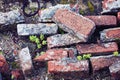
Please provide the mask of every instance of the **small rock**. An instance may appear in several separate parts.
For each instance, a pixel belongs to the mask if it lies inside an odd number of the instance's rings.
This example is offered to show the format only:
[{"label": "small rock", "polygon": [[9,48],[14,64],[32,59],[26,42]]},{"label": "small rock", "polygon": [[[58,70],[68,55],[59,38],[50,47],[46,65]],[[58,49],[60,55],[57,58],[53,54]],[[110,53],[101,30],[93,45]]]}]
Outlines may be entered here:
[{"label": "small rock", "polygon": [[31,56],[29,52],[29,50],[27,46],[26,48],[24,48],[19,52],[18,56],[20,61],[20,65],[22,69],[23,72],[26,76],[31,74],[33,69],[33,66]]},{"label": "small rock", "polygon": [[120,40],[120,28],[109,28],[111,29],[106,29],[102,31],[101,31],[100,35],[100,39],[102,42],[115,41]]},{"label": "small rock", "polygon": [[6,12],[7,13],[0,12],[0,25],[8,25],[17,23],[24,22],[24,18],[20,12],[19,10],[12,10],[14,11]]},{"label": "small rock", "polygon": [[104,43],[100,45],[101,44],[79,44],[76,46],[79,53],[80,54],[86,54],[99,55],[111,54],[112,53],[113,55],[113,52],[118,50],[118,46],[117,43],[113,42],[108,42],[110,43]]},{"label": "small rock", "polygon": [[96,25],[97,26],[106,26],[104,27],[109,26],[116,26],[117,25],[117,21],[116,16],[105,15],[102,15],[98,16],[84,16],[87,18],[91,19]]},{"label": "small rock", "polygon": [[59,47],[73,44],[78,43],[84,41],[82,40],[81,40],[71,34],[56,34],[58,35],[51,36],[47,38],[47,44],[48,48]]},{"label": "small rock", "polygon": [[57,25],[52,23],[51,25],[50,23],[48,24],[44,23],[46,24],[42,23],[38,23],[40,24],[18,24],[17,27],[17,31],[18,35],[25,36],[26,35],[30,35],[43,34],[47,34],[48,35],[57,33],[58,27]]},{"label": "small rock", "polygon": [[87,18],[82,16],[83,15],[76,14],[76,13],[66,9],[60,9],[56,11],[54,16],[53,17],[53,21],[57,23],[61,29],[62,28],[64,31],[71,33],[76,36],[80,39],[84,41],[82,42],[87,42],[88,40],[88,38],[90,38],[95,29],[95,23],[91,20]]},{"label": "small rock", "polygon": [[115,80],[119,80],[120,78],[119,74],[120,76],[120,62],[117,62],[113,64],[109,67],[110,72],[113,78],[114,76]]}]

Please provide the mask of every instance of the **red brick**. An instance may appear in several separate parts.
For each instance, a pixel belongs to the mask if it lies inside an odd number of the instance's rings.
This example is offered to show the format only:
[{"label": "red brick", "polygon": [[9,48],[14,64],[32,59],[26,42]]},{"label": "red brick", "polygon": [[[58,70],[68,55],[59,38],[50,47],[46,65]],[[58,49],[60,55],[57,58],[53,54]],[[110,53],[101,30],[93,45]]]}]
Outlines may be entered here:
[{"label": "red brick", "polygon": [[71,33],[76,36],[80,39],[84,41],[82,42],[86,42],[91,35],[94,31],[95,29],[95,25],[93,21],[89,19],[84,17],[81,15],[79,15],[74,12],[70,11],[66,9],[58,9],[53,17],[53,21],[57,23],[64,31]]},{"label": "red brick", "polygon": [[76,46],[79,53],[80,54],[86,54],[91,53],[93,55],[98,55],[105,54],[109,54],[113,52],[118,50],[118,47],[116,43],[114,42],[108,42],[110,43],[106,43],[99,45],[101,44],[79,44]]},{"label": "red brick", "polygon": [[84,16],[87,18],[91,19],[96,25],[97,26],[108,26],[117,25],[117,21],[116,16],[105,15],[101,15],[99,16]]},{"label": "red brick", "polygon": [[17,70],[12,70],[11,73],[14,79],[17,80],[24,80],[24,76],[22,70],[16,69]]},{"label": "red brick", "polygon": [[0,55],[0,72],[4,73],[6,73],[4,74],[9,73],[9,67],[7,62],[6,61],[6,60],[3,55]]},{"label": "red brick", "polygon": [[110,55],[109,56],[105,56],[91,57],[90,60],[92,65],[93,71],[94,72],[98,71],[102,69],[107,68],[113,64],[114,63],[118,61],[120,61],[120,56],[116,56]]},{"label": "red brick", "polygon": [[70,61],[72,62],[67,61],[69,62],[65,61],[49,61],[48,64],[48,73],[53,74],[58,74],[58,75],[66,78],[67,77],[72,77],[72,79],[75,77],[83,77],[81,78],[86,77],[89,75],[89,65],[87,60],[83,60],[85,61],[78,61],[74,62]]},{"label": "red brick", "polygon": [[102,42],[113,41],[119,40],[120,38],[120,28],[109,28],[111,29],[106,29],[101,32],[100,34],[100,38]]},{"label": "red brick", "polygon": [[116,80],[120,79],[120,62],[115,62],[117,63],[112,64],[109,68],[112,78],[113,76]]},{"label": "red brick", "polygon": [[119,11],[117,15],[118,23],[120,23],[120,13]]},{"label": "red brick", "polygon": [[72,49],[67,49],[69,50],[65,49],[49,49],[51,50],[47,50],[43,55],[41,55],[33,60],[38,61],[42,61],[40,62],[45,61],[57,60],[61,60],[60,59],[68,57],[68,56],[70,52],[70,57],[73,57],[74,55],[74,53]]},{"label": "red brick", "polygon": [[56,34],[58,35],[51,36],[47,38],[47,44],[48,48],[51,48],[64,46],[78,43],[84,41],[77,38],[78,37],[71,35],[73,34]]}]

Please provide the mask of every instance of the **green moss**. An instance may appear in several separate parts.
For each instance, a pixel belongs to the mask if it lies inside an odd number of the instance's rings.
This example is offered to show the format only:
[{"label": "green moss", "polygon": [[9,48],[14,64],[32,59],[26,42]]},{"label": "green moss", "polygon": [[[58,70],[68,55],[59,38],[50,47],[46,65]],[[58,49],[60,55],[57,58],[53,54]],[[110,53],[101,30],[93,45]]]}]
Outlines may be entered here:
[{"label": "green moss", "polygon": [[90,12],[94,12],[94,8],[93,4],[89,1],[88,0],[87,4],[90,11]]},{"label": "green moss", "polygon": [[114,57],[115,56],[118,56],[120,54],[118,53],[120,52],[117,51],[113,52]]},{"label": "green moss", "polygon": [[77,56],[77,60],[82,60],[82,56]]},{"label": "green moss", "polygon": [[40,39],[41,41],[44,40],[44,35],[42,34],[40,34]]},{"label": "green moss", "polygon": [[79,12],[79,13],[83,15],[84,13],[84,11],[80,9]]},{"label": "green moss", "polygon": [[42,45],[46,45],[47,43],[47,41],[43,40],[42,43]]}]

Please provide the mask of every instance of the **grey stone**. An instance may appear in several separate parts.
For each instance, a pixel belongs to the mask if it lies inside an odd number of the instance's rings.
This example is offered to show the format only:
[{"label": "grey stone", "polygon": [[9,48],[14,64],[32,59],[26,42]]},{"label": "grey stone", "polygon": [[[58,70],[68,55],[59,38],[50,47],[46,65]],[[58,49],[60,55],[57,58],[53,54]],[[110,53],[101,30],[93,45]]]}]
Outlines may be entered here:
[{"label": "grey stone", "polygon": [[78,43],[84,41],[82,40],[81,40],[71,34],[58,34],[47,38],[47,44],[48,48],[59,47],[73,44]]},{"label": "grey stone", "polygon": [[13,10],[13,11],[2,13],[4,12],[0,12],[0,25],[6,25],[13,24],[17,23],[24,22],[24,18],[20,12],[19,10]]},{"label": "grey stone", "polygon": [[50,24],[38,23],[40,24],[18,24],[17,27],[17,31],[18,35],[25,36],[25,35],[29,35],[42,34],[47,34],[48,35],[57,33],[58,27],[57,25],[53,23],[52,24],[48,23]]},{"label": "grey stone", "polygon": [[29,50],[27,46],[26,48],[24,48],[19,52],[18,56],[20,61],[20,65],[24,74],[26,75],[30,75],[32,73],[33,67],[31,56],[29,52]]}]

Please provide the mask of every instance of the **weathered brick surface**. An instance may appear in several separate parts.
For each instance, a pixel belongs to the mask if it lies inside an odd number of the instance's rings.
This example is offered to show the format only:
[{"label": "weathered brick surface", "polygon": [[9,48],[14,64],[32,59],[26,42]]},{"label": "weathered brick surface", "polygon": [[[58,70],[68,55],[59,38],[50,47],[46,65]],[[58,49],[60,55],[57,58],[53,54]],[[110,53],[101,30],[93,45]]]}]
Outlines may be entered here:
[{"label": "weathered brick surface", "polygon": [[118,23],[120,23],[120,13],[119,11],[117,15]]},{"label": "weathered brick surface", "polygon": [[13,79],[18,80],[24,80],[24,76],[22,70],[16,69],[17,70],[12,70],[11,73],[13,77]]},{"label": "weathered brick surface", "polygon": [[20,61],[20,65],[24,74],[27,76],[31,74],[33,69],[33,66],[31,56],[29,52],[29,50],[27,46],[26,48],[24,48],[19,52],[18,56]]},{"label": "weathered brick surface", "polygon": [[83,15],[79,15],[74,12],[70,11],[66,9],[59,9],[59,11],[58,9],[53,17],[53,21],[57,23],[63,30],[71,33],[78,37],[80,39],[84,41],[82,42],[86,42],[92,33],[94,32],[95,26],[94,22],[91,20],[82,16]]},{"label": "weathered brick surface", "polygon": [[8,12],[4,13],[0,12],[0,25],[4,25],[2,24],[6,25],[18,23],[23,22],[25,21],[23,16],[20,12],[19,10],[15,10]]},{"label": "weathered brick surface", "polygon": [[98,71],[102,69],[107,68],[113,64],[114,63],[118,61],[120,61],[120,56],[116,56],[110,55],[109,56],[105,56],[91,57],[90,60],[92,65],[93,71],[94,72]]},{"label": "weathered brick surface", "polygon": [[56,24],[52,24],[48,23],[49,24],[40,23],[38,24],[18,24],[17,27],[17,31],[18,35],[24,36],[25,35],[29,35],[42,34],[47,34],[48,35],[57,33],[58,27]]},{"label": "weathered brick surface", "polygon": [[100,34],[100,38],[102,42],[112,41],[119,40],[120,38],[120,28],[109,28],[111,29],[106,29],[101,32]]},{"label": "weathered brick surface", "polygon": [[[55,60],[59,60],[63,58],[70,57],[74,57],[74,53],[73,49],[49,49],[51,50],[47,50],[43,55],[41,55],[33,60],[38,61],[48,61]],[[69,57],[69,55],[70,55],[70,56]]]},{"label": "weathered brick surface", "polygon": [[106,43],[99,45],[101,44],[79,44],[76,46],[79,53],[80,54],[86,54],[91,53],[93,55],[97,55],[108,54],[112,54],[110,53],[118,50],[118,45],[114,42],[108,42],[110,43]]},{"label": "weathered brick surface", "polygon": [[71,34],[56,34],[58,35],[51,36],[47,38],[47,44],[48,48],[59,47],[73,44],[78,43],[84,41],[82,40],[81,40]]},{"label": "weathered brick surface", "polygon": [[49,61],[48,64],[48,73],[54,74],[58,74],[60,76],[65,77],[66,75],[67,78],[72,77],[73,80],[74,78],[75,77],[83,77],[81,78],[86,77],[89,75],[89,65],[87,60],[82,61],[78,61],[74,62],[73,60],[73,62],[68,60],[65,61]]},{"label": "weathered brick surface", "polygon": [[91,19],[96,25],[97,26],[108,26],[117,25],[117,21],[116,16],[105,15],[101,15],[99,16],[84,16],[87,18]]},{"label": "weathered brick surface", "polygon": [[0,72],[2,73],[6,73],[4,74],[9,73],[9,66],[7,62],[6,61],[6,60],[3,55],[0,55]]},{"label": "weathered brick surface", "polygon": [[110,72],[112,76],[113,77],[117,80],[120,79],[120,62],[117,62],[113,64],[109,67]]}]

